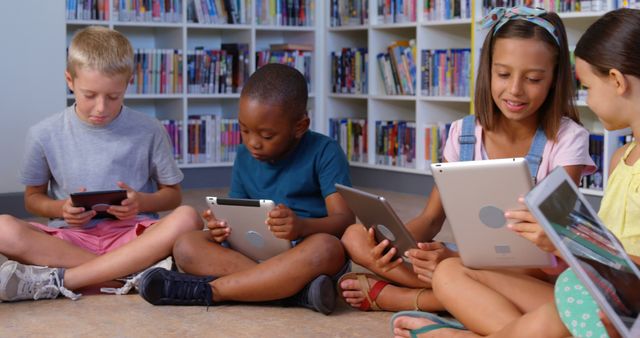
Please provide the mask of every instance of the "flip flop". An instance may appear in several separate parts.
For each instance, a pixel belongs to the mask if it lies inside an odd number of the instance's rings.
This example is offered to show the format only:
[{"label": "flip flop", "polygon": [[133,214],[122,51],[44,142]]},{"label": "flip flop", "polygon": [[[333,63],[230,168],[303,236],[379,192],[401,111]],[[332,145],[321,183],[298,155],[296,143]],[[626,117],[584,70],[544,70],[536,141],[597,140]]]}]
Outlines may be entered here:
[{"label": "flip flop", "polygon": [[466,330],[463,324],[456,320],[452,319],[443,318],[435,314],[429,312],[417,311],[401,311],[393,315],[390,321],[392,335],[394,328],[394,323],[397,318],[407,316],[405,317],[422,318],[428,319],[434,322],[434,324],[427,325],[414,330],[410,330],[411,337],[416,337],[420,334],[444,328],[448,328],[460,330]]},{"label": "flip flop", "polygon": [[[364,311],[368,311],[372,310],[376,311],[380,311],[381,309],[376,302],[377,297],[385,286],[389,284],[387,281],[380,280],[380,277],[367,273],[361,273],[349,272],[340,278],[337,283],[337,289],[339,294],[342,299],[345,299],[342,292],[345,291],[341,286],[342,282],[350,279],[359,281],[361,290],[365,293],[365,298],[359,307],[359,310]],[[377,279],[377,281],[371,288],[367,278]]]}]

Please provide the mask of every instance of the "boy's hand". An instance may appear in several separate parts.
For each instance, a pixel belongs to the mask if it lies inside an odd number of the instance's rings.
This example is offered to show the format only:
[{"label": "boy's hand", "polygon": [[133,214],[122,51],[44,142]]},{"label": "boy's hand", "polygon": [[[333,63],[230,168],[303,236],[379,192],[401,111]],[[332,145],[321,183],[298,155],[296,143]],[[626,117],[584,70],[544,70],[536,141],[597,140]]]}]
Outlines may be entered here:
[{"label": "boy's hand", "polygon": [[117,218],[121,220],[125,220],[130,219],[136,217],[139,211],[139,193],[125,183],[118,180],[117,184],[120,188],[127,191],[127,198],[121,202],[120,206],[114,205],[110,206],[107,210],[107,212],[113,215]]},{"label": "boy's hand", "polygon": [[[68,198],[62,206],[62,215],[66,223],[71,227],[81,227],[94,217],[98,213],[93,210],[89,210],[85,211],[84,207],[75,207],[72,203],[71,198]],[[78,192],[83,192],[87,190],[85,188],[81,188]]]},{"label": "boy's hand", "polygon": [[227,239],[230,234],[231,230],[226,221],[216,219],[213,213],[209,210],[205,210],[202,214],[202,216],[207,222],[207,227],[209,230],[209,232],[214,241],[221,243]]},{"label": "boy's hand", "polygon": [[505,218],[516,220],[516,222],[508,225],[508,227],[519,235],[527,239],[532,242],[542,250],[559,256],[559,253],[552,242],[537,221],[524,204],[524,200],[521,196],[518,200],[524,206],[525,210],[510,210],[505,213]]},{"label": "boy's hand", "polygon": [[278,204],[273,210],[268,213],[268,217],[265,223],[274,236],[281,239],[294,240],[300,238],[302,233],[297,215],[290,209],[282,204]]},{"label": "boy's hand", "polygon": [[420,280],[429,283],[433,282],[432,281],[433,274],[438,263],[447,258],[456,256],[456,253],[450,250],[441,242],[432,242],[428,243],[418,243],[418,248],[409,250],[406,254],[409,258],[413,266],[413,270]]},{"label": "boy's hand", "polygon": [[402,264],[403,261],[402,258],[393,259],[397,251],[396,247],[391,247],[385,254],[384,252],[390,244],[390,241],[386,239],[378,243],[376,242],[375,233],[374,229],[372,227],[368,229],[368,239],[370,246],[374,246],[371,251],[371,255],[377,267],[381,269],[382,271],[387,272]]},{"label": "boy's hand", "polygon": [[599,309],[598,314],[598,315],[603,324],[604,327],[606,331],[610,338],[621,338],[621,336],[617,330],[606,315],[600,310]]}]

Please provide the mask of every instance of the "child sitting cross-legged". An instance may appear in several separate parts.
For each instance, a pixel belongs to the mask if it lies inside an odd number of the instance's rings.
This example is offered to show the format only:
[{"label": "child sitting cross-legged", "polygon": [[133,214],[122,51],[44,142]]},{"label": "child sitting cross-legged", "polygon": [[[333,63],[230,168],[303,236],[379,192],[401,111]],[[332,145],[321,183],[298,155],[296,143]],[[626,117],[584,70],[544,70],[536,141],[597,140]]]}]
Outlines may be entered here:
[{"label": "child sitting cross-legged", "polygon": [[150,271],[141,278],[140,293],[145,300],[155,305],[215,305],[225,301],[258,302],[281,300],[278,304],[304,306],[325,314],[331,313],[335,306],[334,280],[345,267],[345,252],[338,237],[355,217],[335,188],[335,183],[350,185],[348,162],[339,145],[328,137],[308,130],[310,120],[306,114],[307,92],[306,82],[302,74],[293,68],[278,64],[269,64],[257,70],[249,79],[241,92],[238,116],[243,143],[239,149],[233,168],[230,198],[271,199],[278,205],[268,215],[265,224],[276,237],[293,241],[295,245],[288,251],[259,263],[232,249],[222,245],[233,229],[233,225],[217,219],[209,210],[204,213],[209,231],[196,231],[183,235],[176,244],[173,251],[177,264],[186,274],[158,269]]}]

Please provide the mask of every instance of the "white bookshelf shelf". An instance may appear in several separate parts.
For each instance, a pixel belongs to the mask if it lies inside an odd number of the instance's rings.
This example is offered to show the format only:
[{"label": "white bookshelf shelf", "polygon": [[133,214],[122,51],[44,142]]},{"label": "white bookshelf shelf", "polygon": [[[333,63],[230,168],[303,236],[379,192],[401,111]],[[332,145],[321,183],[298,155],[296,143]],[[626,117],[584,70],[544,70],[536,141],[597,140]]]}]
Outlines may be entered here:
[{"label": "white bookshelf shelf", "polygon": [[369,95],[365,94],[345,94],[335,93],[331,93],[327,96],[331,98],[342,99],[350,99],[361,100],[369,98]]},{"label": "white bookshelf shelf", "polygon": [[304,32],[314,32],[317,28],[313,26],[290,26],[268,25],[256,25],[255,28],[258,31],[277,31]]},{"label": "white bookshelf shelf", "polygon": [[392,23],[374,24],[370,26],[372,29],[383,30],[389,29],[410,28],[416,28],[418,23],[414,22],[406,22],[404,23]]},{"label": "white bookshelf shelf", "polygon": [[112,21],[112,25],[117,28],[118,27],[139,27],[162,28],[181,28],[185,25],[181,23],[165,22],[154,21],[148,22],[124,21]]},{"label": "white bookshelf shelf", "polygon": [[190,29],[206,29],[229,30],[249,30],[253,28],[253,25],[241,24],[212,24],[192,23],[187,23],[185,26]]},{"label": "white bookshelf shelf", "polygon": [[422,26],[428,27],[449,26],[462,26],[471,25],[471,20],[472,19],[469,18],[465,19],[460,19],[438,20],[431,20],[423,21],[419,24]]},{"label": "white bookshelf shelf", "polygon": [[423,101],[442,102],[459,102],[470,103],[472,98],[468,97],[444,96],[419,96],[419,99]]},{"label": "white bookshelf shelf", "polygon": [[593,196],[602,197],[604,196],[604,192],[603,190],[591,189],[584,188],[580,188],[580,190],[583,194]]},{"label": "white bookshelf shelf", "polygon": [[414,101],[416,100],[416,96],[412,95],[371,95],[370,98],[374,100],[398,101]]},{"label": "white bookshelf shelf", "polygon": [[241,98],[239,93],[221,94],[199,94],[191,93],[186,95],[186,98],[191,99],[237,99]]},{"label": "white bookshelf shelf", "polygon": [[339,32],[360,31],[366,31],[369,27],[369,25],[348,25],[344,26],[339,26],[329,27],[328,30],[330,32]]},{"label": "white bookshelf shelf", "polygon": [[101,20],[67,20],[66,23],[68,25],[76,25],[85,26],[94,25],[107,26],[111,23],[109,21]]}]

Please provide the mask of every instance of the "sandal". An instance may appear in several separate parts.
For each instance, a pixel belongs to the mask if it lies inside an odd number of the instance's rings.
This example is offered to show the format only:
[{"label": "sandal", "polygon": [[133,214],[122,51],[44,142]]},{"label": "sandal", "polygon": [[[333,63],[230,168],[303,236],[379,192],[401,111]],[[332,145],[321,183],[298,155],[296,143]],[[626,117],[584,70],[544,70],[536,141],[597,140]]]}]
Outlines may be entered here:
[{"label": "sandal", "polygon": [[370,286],[367,278],[378,279],[380,277],[367,273],[361,273],[349,272],[341,277],[338,281],[337,288],[339,294],[342,299],[345,299],[342,292],[345,291],[341,286],[342,282],[349,279],[356,280],[359,282],[361,289],[365,295],[365,298],[359,306],[359,310],[364,311],[368,311],[372,310],[376,311],[380,311],[381,309],[375,301],[384,287],[389,284],[387,281],[379,280],[371,287]]},{"label": "sandal", "polygon": [[390,321],[392,335],[394,332],[394,323],[397,318],[402,317],[425,318],[435,323],[427,325],[422,327],[410,330],[411,337],[416,337],[420,334],[444,328],[449,328],[459,330],[466,330],[466,328],[458,321],[454,319],[449,319],[441,317],[435,314],[429,312],[417,311],[401,311],[393,315]]}]

